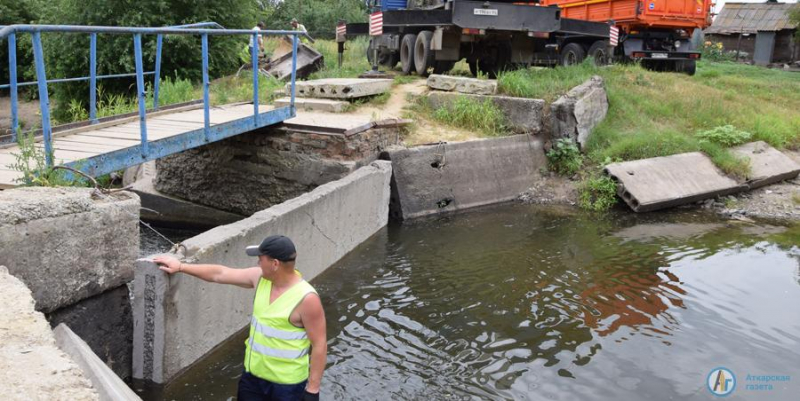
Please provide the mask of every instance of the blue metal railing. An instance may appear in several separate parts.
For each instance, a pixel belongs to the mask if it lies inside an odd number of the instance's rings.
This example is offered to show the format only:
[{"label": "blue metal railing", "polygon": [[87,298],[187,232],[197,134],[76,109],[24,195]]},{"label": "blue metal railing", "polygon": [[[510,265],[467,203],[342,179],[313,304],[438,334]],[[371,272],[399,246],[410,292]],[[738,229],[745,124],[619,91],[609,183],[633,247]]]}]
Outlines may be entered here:
[{"label": "blue metal railing", "polygon": [[[9,85],[0,85],[0,89],[8,88],[10,92],[12,141],[16,141],[19,130],[18,105],[18,87],[37,84],[42,118],[42,132],[48,166],[53,166],[52,133],[49,98],[47,85],[53,83],[84,81],[89,80],[89,115],[90,123],[97,123],[97,80],[135,76],[136,80],[141,142],[140,150],[142,161],[164,156],[166,152],[174,150],[174,144],[151,155],[147,137],[147,129],[144,75],[154,75],[153,90],[153,109],[158,109],[158,102],[160,81],[161,57],[164,35],[201,35],[204,124],[203,133],[204,143],[220,139],[226,135],[211,132],[208,63],[208,36],[248,35],[257,44],[259,35],[288,35],[292,37],[293,47],[291,83],[291,101],[288,114],[280,115],[291,117],[295,115],[295,89],[298,37],[302,32],[294,31],[226,29],[213,21],[178,26],[153,28],[51,25],[18,25],[0,26],[0,39],[6,38],[8,42],[9,56]],[[90,69],[88,77],[66,78],[47,80],[41,36],[43,32],[77,33],[90,34]],[[96,72],[97,62],[96,47],[98,34],[129,34],[133,36],[136,73],[97,76]],[[32,82],[17,82],[16,42],[18,33],[31,33],[37,81]],[[252,52],[253,84],[253,106],[254,114],[251,128],[256,128],[274,120],[261,118],[259,111],[258,87],[259,83],[258,52]],[[151,72],[144,72],[141,41],[143,35],[157,35],[155,69]],[[236,123],[237,129],[246,129],[246,127]]]}]

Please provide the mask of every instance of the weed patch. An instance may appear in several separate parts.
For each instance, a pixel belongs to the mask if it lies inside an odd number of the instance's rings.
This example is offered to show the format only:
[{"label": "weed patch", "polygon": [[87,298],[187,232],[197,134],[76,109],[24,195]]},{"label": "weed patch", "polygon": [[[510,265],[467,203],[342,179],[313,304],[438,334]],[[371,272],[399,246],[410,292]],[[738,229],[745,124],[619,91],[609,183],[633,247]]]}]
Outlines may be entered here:
[{"label": "weed patch", "polygon": [[583,181],[579,188],[579,206],[584,209],[596,212],[602,212],[606,211],[612,207],[617,203],[616,190],[616,183],[609,176],[601,174],[598,174]]},{"label": "weed patch", "polygon": [[726,125],[724,126],[716,127],[710,130],[701,131],[696,134],[696,137],[703,143],[707,142],[716,144],[721,146],[728,147],[740,145],[750,140],[753,136],[749,132],[737,130],[733,125]]},{"label": "weed patch", "polygon": [[551,170],[561,175],[570,176],[574,174],[580,169],[583,164],[583,156],[575,143],[571,139],[563,138],[555,141],[550,151],[547,152],[548,165]]}]

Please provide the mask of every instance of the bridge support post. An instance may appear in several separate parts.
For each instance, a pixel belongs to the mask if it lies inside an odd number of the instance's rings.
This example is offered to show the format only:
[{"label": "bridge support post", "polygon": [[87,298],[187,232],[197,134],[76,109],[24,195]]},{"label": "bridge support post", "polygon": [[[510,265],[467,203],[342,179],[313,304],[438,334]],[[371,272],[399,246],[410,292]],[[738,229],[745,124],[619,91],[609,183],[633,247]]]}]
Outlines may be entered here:
[{"label": "bridge support post", "polygon": [[97,124],[96,93],[97,93],[96,82],[96,76],[97,56],[96,52],[97,36],[96,32],[95,33],[90,34],[90,96],[89,103],[90,107],[89,112],[90,124]]},{"label": "bridge support post", "polygon": [[159,103],[160,77],[161,62],[163,39],[163,35],[159,34],[157,37],[157,41],[156,54],[155,65],[154,74],[155,72],[154,81],[153,109],[158,111]]},{"label": "bridge support post", "polygon": [[12,142],[17,142],[18,126],[18,96],[16,63],[17,65],[16,56],[16,37],[15,33],[11,33],[8,37],[9,63],[10,94],[11,110],[11,136]]},{"label": "bridge support post", "polygon": [[292,67],[291,80],[291,95],[290,110],[293,117],[296,115],[295,102],[295,92],[296,74],[297,58],[298,38],[298,34],[294,34],[293,37]]},{"label": "bridge support post", "polygon": [[54,165],[52,143],[52,132],[49,107],[49,100],[44,58],[41,40],[41,36],[39,32],[32,32],[32,38],[36,71],[40,101],[40,110],[42,117],[42,130],[46,156],[46,164],[50,167]]},{"label": "bridge support post", "polygon": [[210,109],[209,90],[208,61],[208,34],[202,34],[202,71],[203,87],[204,109],[204,131],[205,141],[209,143],[210,117]]},{"label": "bridge support post", "polygon": [[146,116],[145,93],[145,89],[143,77],[142,47],[141,44],[141,34],[134,34],[134,46],[136,71],[137,89],[140,123],[140,129],[142,149],[141,157],[146,160],[149,150],[147,136]]},{"label": "bridge support post", "polygon": [[259,105],[259,68],[258,55],[259,57],[258,38],[259,34],[253,34],[253,44],[251,54],[251,58],[253,74],[253,98],[254,112],[253,123],[254,127],[258,127]]}]

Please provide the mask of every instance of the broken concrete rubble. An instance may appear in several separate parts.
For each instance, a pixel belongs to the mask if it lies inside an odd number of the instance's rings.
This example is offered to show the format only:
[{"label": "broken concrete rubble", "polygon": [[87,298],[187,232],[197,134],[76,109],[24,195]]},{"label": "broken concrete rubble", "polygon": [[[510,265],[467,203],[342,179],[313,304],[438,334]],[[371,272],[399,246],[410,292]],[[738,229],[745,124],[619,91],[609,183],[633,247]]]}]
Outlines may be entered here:
[{"label": "broken concrete rubble", "polygon": [[572,89],[566,94],[551,104],[552,128],[552,139],[567,138],[578,144],[581,150],[585,150],[586,144],[593,130],[607,115],[609,104],[602,77],[594,76],[591,79]]}]

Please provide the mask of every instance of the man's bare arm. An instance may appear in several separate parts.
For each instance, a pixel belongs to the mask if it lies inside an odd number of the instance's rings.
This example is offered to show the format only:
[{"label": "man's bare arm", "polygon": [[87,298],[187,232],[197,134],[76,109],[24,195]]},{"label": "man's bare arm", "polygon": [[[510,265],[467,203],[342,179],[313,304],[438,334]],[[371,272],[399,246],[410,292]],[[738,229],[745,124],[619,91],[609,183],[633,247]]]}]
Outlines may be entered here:
[{"label": "man's bare arm", "polygon": [[205,281],[224,284],[230,284],[245,288],[255,288],[262,273],[260,267],[254,267],[242,269],[235,269],[220,265],[206,264],[191,264],[181,263],[178,259],[168,256],[159,256],[152,259],[158,264],[160,269],[170,274],[180,272],[188,274],[201,279]]},{"label": "man's bare arm", "polygon": [[327,357],[326,320],[320,299],[317,294],[308,294],[301,303],[301,317],[302,323],[306,330],[312,347],[310,361],[310,369],[308,383],[306,389],[309,393],[319,393],[321,380],[326,365]]}]

